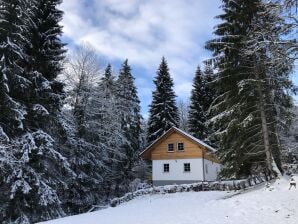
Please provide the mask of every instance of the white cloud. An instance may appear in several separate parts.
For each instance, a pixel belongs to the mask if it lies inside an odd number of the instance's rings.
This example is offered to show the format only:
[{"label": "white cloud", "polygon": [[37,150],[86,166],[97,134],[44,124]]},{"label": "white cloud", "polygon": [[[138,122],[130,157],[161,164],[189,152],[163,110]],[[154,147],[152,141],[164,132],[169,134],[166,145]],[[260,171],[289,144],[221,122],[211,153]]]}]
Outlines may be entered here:
[{"label": "white cloud", "polygon": [[[174,79],[175,83],[176,94],[182,97],[188,96],[190,92],[192,79],[194,75],[197,64],[207,57],[208,53],[204,49],[204,44],[211,36],[213,31],[213,27],[216,23],[213,17],[220,13],[219,7],[220,5],[220,0],[149,0],[147,1],[140,0],[65,0],[61,6],[62,9],[65,13],[62,23],[64,27],[64,35],[76,44],[80,44],[82,41],[91,43],[100,54],[104,56],[109,60],[122,60],[128,58],[131,64],[143,68],[148,71],[147,74],[153,74],[146,80],[152,80],[155,75],[162,56],[165,56],[168,61],[171,73]],[[148,92],[148,88],[146,82],[139,82],[141,87]]]},{"label": "white cloud", "polygon": [[95,4],[99,6],[104,6],[110,10],[114,12],[118,13],[122,15],[128,15],[132,13],[134,13],[141,1],[139,0],[125,0],[127,1],[119,0],[95,0]]}]

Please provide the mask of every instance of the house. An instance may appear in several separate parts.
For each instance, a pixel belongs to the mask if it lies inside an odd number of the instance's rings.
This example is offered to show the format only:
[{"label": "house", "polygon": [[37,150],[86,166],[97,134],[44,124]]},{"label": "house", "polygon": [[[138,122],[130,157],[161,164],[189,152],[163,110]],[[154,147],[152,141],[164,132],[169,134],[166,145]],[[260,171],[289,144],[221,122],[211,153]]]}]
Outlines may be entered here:
[{"label": "house", "polygon": [[191,183],[199,181],[213,181],[217,179],[217,176],[220,169],[220,163],[213,154],[216,150],[202,141],[175,127],[172,127],[160,137],[151,144],[141,153],[141,157],[146,160],[152,160],[152,180],[154,185],[178,184],[187,183]]}]

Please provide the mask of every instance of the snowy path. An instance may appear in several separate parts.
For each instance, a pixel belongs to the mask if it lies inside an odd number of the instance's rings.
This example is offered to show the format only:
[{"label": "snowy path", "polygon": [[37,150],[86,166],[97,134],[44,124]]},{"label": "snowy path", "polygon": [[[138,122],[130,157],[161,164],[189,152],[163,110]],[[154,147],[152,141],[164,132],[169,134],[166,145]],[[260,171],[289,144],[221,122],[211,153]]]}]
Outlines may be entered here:
[{"label": "snowy path", "polygon": [[111,208],[91,213],[68,217],[47,222],[47,224],[128,224],[240,224],[249,224],[253,223],[262,224],[298,224],[298,189],[288,191],[288,181],[283,179],[276,182],[273,186],[274,190],[270,191],[264,188],[246,192],[226,199],[222,198],[234,193],[218,192],[195,192],[181,193],[162,195],[144,196],[123,204],[115,208]]}]

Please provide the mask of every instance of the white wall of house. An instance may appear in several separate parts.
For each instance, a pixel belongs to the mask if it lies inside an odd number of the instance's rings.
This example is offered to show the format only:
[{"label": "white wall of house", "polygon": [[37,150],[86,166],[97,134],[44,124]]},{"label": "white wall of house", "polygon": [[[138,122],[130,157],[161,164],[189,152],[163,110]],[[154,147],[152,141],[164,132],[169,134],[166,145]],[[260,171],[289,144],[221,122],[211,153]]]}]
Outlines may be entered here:
[{"label": "white wall of house", "polygon": [[[152,160],[152,176],[153,182],[160,181],[164,181],[170,183],[170,182],[175,183],[172,181],[177,181],[177,183],[196,181],[203,181],[203,162],[202,158],[196,158],[192,159],[183,159],[161,160]],[[220,169],[220,165],[205,159],[204,161],[205,171],[205,181],[211,181],[216,180],[218,173]],[[184,172],[184,163],[190,163],[190,172]],[[169,164],[169,172],[164,172],[164,164]]]},{"label": "white wall of house", "polygon": [[[161,160],[153,160],[152,163],[152,177],[153,181],[160,180],[173,180],[182,181],[201,180],[203,179],[202,172],[202,160],[203,159],[200,158],[196,159],[183,159]],[[191,172],[184,172],[184,163],[190,163]],[[164,164],[169,164],[169,172],[164,172]]]},{"label": "white wall of house", "polygon": [[217,176],[220,170],[220,164],[216,163],[213,162],[205,159],[204,161],[205,167],[205,179],[209,181],[213,181],[217,179]]}]

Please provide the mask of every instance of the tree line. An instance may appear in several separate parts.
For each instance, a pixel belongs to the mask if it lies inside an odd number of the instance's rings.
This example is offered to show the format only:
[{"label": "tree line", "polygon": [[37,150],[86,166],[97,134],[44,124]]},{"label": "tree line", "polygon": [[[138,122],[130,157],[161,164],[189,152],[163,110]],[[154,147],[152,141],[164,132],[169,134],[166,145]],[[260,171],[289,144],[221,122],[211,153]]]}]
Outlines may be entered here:
[{"label": "tree line", "polygon": [[205,47],[212,52],[212,57],[205,61],[204,72],[198,67],[194,78],[189,107],[181,112],[188,112],[187,118],[183,115],[183,122],[179,122],[178,113],[173,90],[168,90],[173,84],[163,61],[155,80],[156,90],[153,94],[153,100],[150,106],[150,113],[148,125],[148,141],[152,142],[172,126],[178,126],[182,124],[182,128],[194,136],[205,141],[218,149],[217,155],[223,165],[220,175],[224,178],[239,178],[263,172],[267,175],[283,172],[281,161],[281,153],[285,146],[281,143],[281,136],[288,131],[294,116],[292,112],[293,102],[292,96],[297,90],[290,77],[295,68],[294,63],[297,58],[297,15],[293,11],[297,5],[297,1],[263,1],[259,0],[249,1],[241,0],[233,1],[223,0],[222,8],[224,13],[216,17],[222,22],[214,28],[215,38],[207,42]]},{"label": "tree line", "polygon": [[285,1],[286,8],[278,1],[265,2],[260,0],[247,1],[243,0],[223,1],[223,14],[218,16],[222,23],[215,28],[216,38],[207,42],[205,47],[212,52],[212,58],[204,62],[203,70],[199,65],[195,72],[189,107],[182,103],[177,105],[173,82],[166,59],[163,57],[154,80],[155,88],[152,95],[148,121],[143,120],[140,111],[140,102],[131,67],[126,59],[122,64],[119,72],[114,72],[110,64],[102,71],[95,51],[88,45],[83,46],[71,56],[66,58],[66,46],[61,40],[62,28],[59,24],[64,13],[57,8],[62,0],[0,0],[0,190],[0,222],[5,223],[31,223],[87,211],[93,204],[103,204],[115,196],[121,196],[147,175],[147,164],[139,158],[139,152],[173,126],[179,127],[218,149],[217,154],[223,165],[221,176],[225,178],[244,177],[261,172],[274,173],[277,166],[282,173],[280,156],[283,146],[280,140],[281,133],[286,132],[293,117],[291,110],[293,103],[291,94],[297,91],[290,78],[297,55],[297,42],[293,33],[297,35],[297,21],[290,10],[295,6],[295,1]]},{"label": "tree line", "polygon": [[67,59],[65,45],[61,40],[62,28],[59,24],[64,13],[57,8],[61,0],[2,0],[0,4],[0,147],[0,219],[1,223],[31,223],[84,212],[90,209],[92,205],[105,203],[111,198],[119,196],[132,189],[134,182],[141,174],[144,165],[138,155],[144,141],[144,135],[141,128],[144,122],[140,113],[140,103],[128,60],[124,61],[117,77],[109,64],[103,73],[99,66],[95,52],[88,46],[82,47],[76,54]]}]

